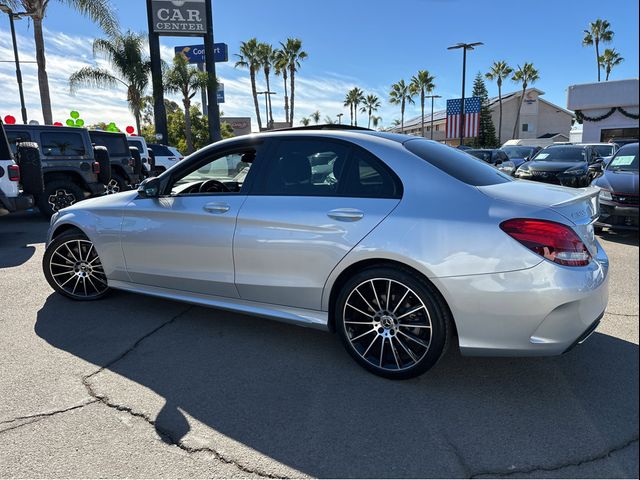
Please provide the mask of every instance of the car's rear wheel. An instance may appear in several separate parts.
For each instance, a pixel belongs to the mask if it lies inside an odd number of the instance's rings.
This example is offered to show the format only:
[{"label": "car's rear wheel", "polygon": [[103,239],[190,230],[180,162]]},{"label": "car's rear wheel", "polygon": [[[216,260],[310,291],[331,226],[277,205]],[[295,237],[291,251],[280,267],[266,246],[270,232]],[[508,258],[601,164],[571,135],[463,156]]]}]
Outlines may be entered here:
[{"label": "car's rear wheel", "polygon": [[409,272],[399,269],[383,267],[368,269],[354,276],[343,287],[336,302],[335,318],[337,330],[347,351],[361,366],[378,375],[395,379],[406,379],[422,374],[432,367],[446,351],[450,334],[450,315],[444,302],[432,286]]},{"label": "car's rear wheel", "polygon": [[54,180],[45,185],[43,193],[37,196],[37,204],[40,211],[46,218],[50,218],[55,212],[72,205],[84,199],[84,191],[77,185],[69,180]]},{"label": "car's rear wheel", "polygon": [[43,258],[43,268],[45,277],[52,288],[59,293],[74,300],[93,300],[103,297],[109,290],[105,273],[101,261],[93,243],[77,230],[58,236],[52,241],[47,249]]},{"label": "car's rear wheel", "polygon": [[105,195],[113,194],[129,190],[131,189],[123,177],[115,173],[111,173],[111,179],[105,185]]}]

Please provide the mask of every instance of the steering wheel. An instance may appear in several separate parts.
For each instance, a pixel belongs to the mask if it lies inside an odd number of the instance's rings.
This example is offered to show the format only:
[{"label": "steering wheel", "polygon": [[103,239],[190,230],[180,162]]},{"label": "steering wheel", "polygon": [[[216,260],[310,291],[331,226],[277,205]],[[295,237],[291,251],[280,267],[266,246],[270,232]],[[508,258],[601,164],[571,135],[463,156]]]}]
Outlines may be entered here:
[{"label": "steering wheel", "polygon": [[231,192],[231,190],[223,183],[219,181],[214,179],[209,179],[211,180],[204,181],[200,186],[198,190],[199,193],[216,192]]}]

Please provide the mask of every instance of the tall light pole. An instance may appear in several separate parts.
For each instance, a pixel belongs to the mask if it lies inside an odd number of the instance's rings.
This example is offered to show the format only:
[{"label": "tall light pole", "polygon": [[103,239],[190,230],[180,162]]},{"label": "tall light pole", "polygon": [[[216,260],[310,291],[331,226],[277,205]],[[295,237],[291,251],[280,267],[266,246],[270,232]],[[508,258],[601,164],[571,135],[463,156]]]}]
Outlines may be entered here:
[{"label": "tall light pole", "polygon": [[433,130],[434,124],[433,126],[434,118],[434,99],[437,98],[441,98],[441,96],[439,95],[426,95],[425,98],[430,98],[431,100],[431,112],[430,129],[431,133],[430,135],[430,139],[433,140]]},{"label": "tall light pole", "polygon": [[21,105],[21,111],[22,119],[24,124],[28,123],[26,107],[24,97],[19,56],[17,45],[14,22],[14,18],[19,19],[26,13],[14,13],[8,5],[4,4],[0,4],[0,10],[8,15],[10,23],[10,27],[12,38],[16,71],[16,75],[18,86]]},{"label": "tall light pole", "polygon": [[[268,91],[259,91],[261,92],[256,92],[258,96],[259,95],[264,95],[265,99],[265,117],[267,120],[267,126],[266,130],[268,130],[270,125],[268,113],[269,96],[274,94],[275,96],[276,92]],[[273,128],[273,125],[271,125],[271,128]]]},{"label": "tall light pole", "polygon": [[475,42],[471,43],[459,43],[455,45],[448,47],[448,50],[459,49],[463,49],[463,57],[462,80],[462,95],[461,104],[460,127],[460,145],[463,145],[464,140],[465,114],[465,88],[466,66],[466,56],[467,50],[473,50],[477,46],[483,45],[483,42]]},{"label": "tall light pole", "polygon": [[343,115],[344,115],[343,113],[339,113],[338,115],[337,113],[337,119],[338,117],[339,124],[341,124],[341,120]]}]

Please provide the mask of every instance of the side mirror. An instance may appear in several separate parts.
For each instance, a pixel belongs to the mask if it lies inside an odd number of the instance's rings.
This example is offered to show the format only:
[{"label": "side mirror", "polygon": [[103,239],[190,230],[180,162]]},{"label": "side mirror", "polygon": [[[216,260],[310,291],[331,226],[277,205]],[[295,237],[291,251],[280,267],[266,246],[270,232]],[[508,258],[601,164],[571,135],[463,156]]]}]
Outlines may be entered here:
[{"label": "side mirror", "polygon": [[143,198],[156,198],[159,196],[161,183],[157,177],[151,177],[141,182],[138,188],[138,195]]}]

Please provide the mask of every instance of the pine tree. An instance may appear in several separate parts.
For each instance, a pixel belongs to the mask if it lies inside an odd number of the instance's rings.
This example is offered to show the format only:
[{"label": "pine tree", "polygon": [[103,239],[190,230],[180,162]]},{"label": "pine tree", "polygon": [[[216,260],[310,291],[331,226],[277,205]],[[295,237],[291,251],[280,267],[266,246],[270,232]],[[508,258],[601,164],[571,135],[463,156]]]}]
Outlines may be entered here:
[{"label": "pine tree", "polygon": [[481,106],[478,137],[474,139],[472,143],[475,148],[494,148],[499,147],[496,136],[496,132],[489,106],[489,98],[488,93],[482,74],[478,73],[474,81],[473,96],[481,98]]}]

